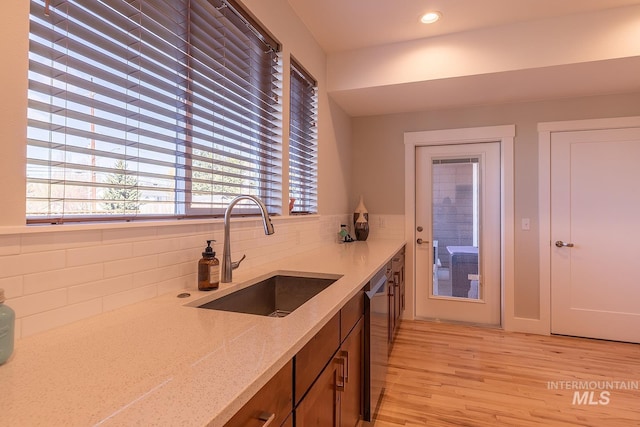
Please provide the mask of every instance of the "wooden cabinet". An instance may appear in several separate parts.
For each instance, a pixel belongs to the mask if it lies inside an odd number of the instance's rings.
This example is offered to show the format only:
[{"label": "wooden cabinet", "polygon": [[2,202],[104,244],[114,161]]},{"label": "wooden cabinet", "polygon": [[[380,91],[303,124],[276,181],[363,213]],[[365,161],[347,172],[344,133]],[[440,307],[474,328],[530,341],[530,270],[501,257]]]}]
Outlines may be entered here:
[{"label": "wooden cabinet", "polygon": [[293,362],[289,361],[271,380],[256,393],[252,399],[225,424],[225,427],[259,427],[267,425],[277,427],[282,425],[292,425],[290,421],[286,424],[287,418],[292,419],[291,415],[293,407],[292,386]]},{"label": "wooden cabinet", "polygon": [[363,380],[362,376],[363,336],[363,319],[360,319],[347,337],[335,356],[321,373],[316,381],[296,408],[296,427],[328,427],[332,426],[351,427],[357,426],[362,417],[362,400]]},{"label": "wooden cabinet", "polygon": [[343,382],[344,386],[342,392],[340,413],[341,417],[340,421],[340,425],[346,427],[355,427],[362,418],[363,412],[363,363],[364,319],[360,318],[356,325],[352,330],[343,343],[339,354],[344,360],[343,364],[344,368]]},{"label": "wooden cabinet", "polygon": [[304,427],[357,426],[363,414],[364,360],[364,291],[360,291],[297,353],[295,357],[246,404],[225,426],[232,427],[239,426]]},{"label": "wooden cabinet", "polygon": [[341,394],[338,389],[338,385],[340,381],[341,367],[341,359],[336,358],[331,361],[321,373],[317,380],[295,409],[295,423],[296,427],[328,427],[340,425],[340,402]]},{"label": "wooden cabinet", "polygon": [[358,321],[364,314],[364,291],[361,291],[350,299],[343,307],[340,312],[340,340],[342,343]]},{"label": "wooden cabinet", "polygon": [[391,280],[389,284],[389,334],[389,341],[393,342],[401,319],[402,313],[405,308],[405,251],[403,247],[399,252],[394,255],[391,262]]},{"label": "wooden cabinet", "polygon": [[332,358],[340,345],[340,313],[338,313],[295,355],[295,379],[294,396],[296,405],[300,402],[312,384],[320,374],[322,370]]},{"label": "wooden cabinet", "polygon": [[[364,293],[360,292],[345,305],[340,313],[340,330],[341,342],[334,353],[311,387],[300,400],[295,410],[295,427],[323,427],[336,426],[355,427],[362,417],[363,387],[363,357],[364,335],[363,321],[364,309]],[[296,356],[296,372],[306,370],[299,357],[300,353]],[[324,346],[328,348],[333,347],[333,339]],[[299,393],[295,390],[296,400]],[[296,379],[296,389],[299,383]]]}]

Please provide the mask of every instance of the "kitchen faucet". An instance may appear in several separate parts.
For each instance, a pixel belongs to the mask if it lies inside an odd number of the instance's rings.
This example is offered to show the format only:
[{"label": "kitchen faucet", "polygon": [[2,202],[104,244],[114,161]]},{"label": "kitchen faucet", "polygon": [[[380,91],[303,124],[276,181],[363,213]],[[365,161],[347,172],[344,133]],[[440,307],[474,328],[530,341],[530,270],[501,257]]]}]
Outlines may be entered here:
[{"label": "kitchen faucet", "polygon": [[221,283],[228,283],[232,282],[232,270],[238,268],[241,262],[245,259],[246,255],[243,255],[239,261],[233,262],[231,260],[230,243],[230,226],[231,212],[234,206],[241,200],[251,200],[259,207],[262,218],[265,234],[266,235],[270,235],[274,233],[274,228],[272,224],[265,205],[260,198],[250,195],[240,195],[233,199],[228,206],[225,212],[224,219],[224,237],[223,256],[221,274]]}]

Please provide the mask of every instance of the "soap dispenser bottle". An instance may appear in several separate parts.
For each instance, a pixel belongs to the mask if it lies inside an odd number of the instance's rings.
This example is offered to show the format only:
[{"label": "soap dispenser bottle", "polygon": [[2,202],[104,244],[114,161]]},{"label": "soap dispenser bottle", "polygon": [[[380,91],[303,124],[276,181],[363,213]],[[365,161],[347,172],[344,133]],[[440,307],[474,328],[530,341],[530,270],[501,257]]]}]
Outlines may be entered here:
[{"label": "soap dispenser bottle", "polygon": [[215,242],[215,240],[207,240],[207,246],[202,254],[202,259],[199,260],[198,265],[198,289],[202,291],[207,291],[217,289],[219,286],[219,261],[215,256],[215,252],[211,246],[211,242]]},{"label": "soap dispenser bottle", "polygon": [[5,298],[4,293],[4,289],[0,289],[0,365],[4,364],[12,354],[14,347],[14,337],[15,313],[12,309],[4,304]]}]

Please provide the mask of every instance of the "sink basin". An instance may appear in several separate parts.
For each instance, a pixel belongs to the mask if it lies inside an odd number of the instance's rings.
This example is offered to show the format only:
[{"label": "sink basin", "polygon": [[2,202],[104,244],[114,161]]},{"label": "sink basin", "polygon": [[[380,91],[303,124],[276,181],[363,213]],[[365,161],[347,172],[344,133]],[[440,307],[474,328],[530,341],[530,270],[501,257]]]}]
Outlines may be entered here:
[{"label": "sink basin", "polygon": [[197,306],[199,308],[227,311],[274,317],[283,317],[292,312],[340,278],[340,275],[314,275],[306,276],[282,274],[276,274],[225,296]]}]

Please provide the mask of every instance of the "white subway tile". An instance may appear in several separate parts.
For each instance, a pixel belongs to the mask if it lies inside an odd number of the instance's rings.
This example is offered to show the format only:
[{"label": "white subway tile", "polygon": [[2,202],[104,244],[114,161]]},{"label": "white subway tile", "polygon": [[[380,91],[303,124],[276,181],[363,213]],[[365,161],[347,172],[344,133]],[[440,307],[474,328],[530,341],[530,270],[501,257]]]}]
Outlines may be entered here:
[{"label": "white subway tile", "polygon": [[176,277],[191,275],[196,274],[197,272],[197,263],[191,262],[192,261],[183,263],[175,265],[178,267],[178,274]]},{"label": "white subway tile", "polygon": [[103,308],[105,312],[109,311],[138,302],[156,297],[158,294],[156,285],[150,285],[138,288],[137,288],[111,295],[105,296],[103,299]]},{"label": "white subway tile", "polygon": [[95,299],[77,304],[65,306],[60,308],[32,315],[22,319],[21,337],[25,337],[74,322],[83,319],[100,314],[102,310],[102,303],[101,299]]},{"label": "white subway tile", "polygon": [[175,292],[177,293],[187,288],[195,288],[197,283],[197,278],[195,274],[187,276],[183,276],[163,281],[158,283],[158,296],[166,293]]},{"label": "white subway tile", "polygon": [[186,225],[166,226],[162,227],[158,227],[157,232],[158,238],[162,238],[183,237],[189,235],[199,234],[199,229],[196,224],[184,224]]},{"label": "white subway tile", "polygon": [[20,235],[0,235],[0,256],[12,255],[16,255],[20,253],[21,249],[20,244]]},{"label": "white subway tile", "polygon": [[97,298],[112,294],[114,294],[134,288],[135,286],[132,275],[127,275],[114,278],[106,279],[74,286],[68,287],[68,295],[69,303],[72,304]]},{"label": "white subway tile", "polygon": [[61,269],[62,270],[53,270],[41,273],[32,274],[24,276],[24,294],[31,294],[75,285],[99,280],[103,278],[103,264],[93,264],[85,266]]},{"label": "white subway tile", "polygon": [[[182,224],[178,226],[96,230],[72,232],[38,233],[22,238],[27,253],[21,253],[20,236],[0,236],[0,286],[7,288],[22,314],[18,320],[22,326],[22,337],[152,297],[158,294],[196,288],[197,264],[208,239],[218,240],[213,247],[222,259],[223,225],[221,220],[215,220],[208,224]],[[334,242],[340,223],[349,223],[351,214],[306,218],[274,219],[276,234],[265,237],[261,221],[257,219],[233,219],[231,229],[231,246],[234,261],[246,252],[247,258],[242,267],[247,268],[269,263],[279,258],[292,255],[318,247],[323,242]],[[398,232],[404,233],[404,216],[399,215],[400,220],[392,216],[388,218],[385,233]]]},{"label": "white subway tile", "polygon": [[213,234],[207,235],[198,234],[193,236],[187,236],[179,239],[179,249],[199,249],[202,251],[207,245],[207,240],[215,240],[215,242],[212,242],[212,246],[216,252],[219,247],[221,251],[223,240],[223,235],[217,236]]},{"label": "white subway tile", "polygon": [[133,254],[133,243],[122,243],[124,244],[104,245],[100,245],[89,249],[85,248],[81,249],[67,249],[67,266],[71,267],[98,263],[130,258]]},{"label": "white subway tile", "polygon": [[181,247],[180,238],[167,238],[163,239],[155,238],[157,239],[133,242],[133,256],[141,256],[154,254],[158,254],[175,250]]},{"label": "white subway tile", "polygon": [[32,315],[64,306],[68,303],[67,296],[67,289],[59,289],[31,295],[26,295],[21,297],[15,298],[11,300],[11,306],[15,311],[16,317],[20,318]]},{"label": "white subway tile", "polygon": [[14,255],[4,256],[0,257],[0,278],[9,277],[46,271],[60,269],[65,267],[65,251],[52,251],[45,254],[37,253]]},{"label": "white subway tile", "polygon": [[16,340],[20,339],[23,335],[22,334],[22,319],[15,319],[14,334],[14,336]]},{"label": "white subway tile", "polygon": [[106,278],[115,277],[142,271],[154,269],[158,267],[158,255],[148,255],[150,256],[138,257],[134,257],[122,260],[107,262],[104,265],[104,277]]},{"label": "white subway tile", "polygon": [[0,288],[5,290],[5,297],[8,299],[15,298],[23,295],[24,293],[23,280],[22,276],[9,277],[11,278],[0,279]]},{"label": "white subway tile", "polygon": [[22,253],[46,252],[55,250],[59,250],[72,248],[87,247],[98,245],[101,240],[101,234],[100,230],[70,231],[63,230],[55,232],[27,234],[22,235],[21,243],[22,245]]},{"label": "white subway tile", "polygon": [[181,251],[172,251],[174,252],[169,252],[158,255],[158,267],[162,267],[187,262],[197,262],[201,257],[201,252]]},{"label": "white subway tile", "polygon": [[110,229],[102,230],[102,242],[105,244],[115,244],[135,241],[152,240],[157,239],[157,227],[135,227],[130,228]]},{"label": "white subway tile", "polygon": [[164,267],[133,273],[133,283],[137,286],[143,286],[151,284],[156,284],[162,281],[171,278],[175,278],[180,276],[180,264]]}]

